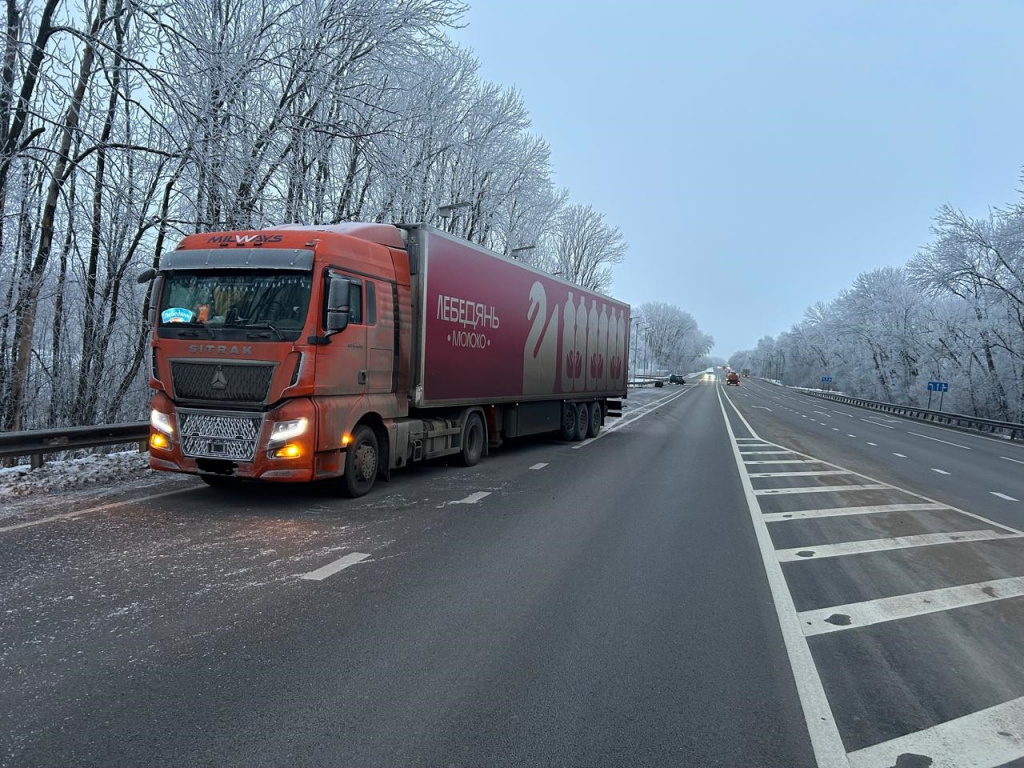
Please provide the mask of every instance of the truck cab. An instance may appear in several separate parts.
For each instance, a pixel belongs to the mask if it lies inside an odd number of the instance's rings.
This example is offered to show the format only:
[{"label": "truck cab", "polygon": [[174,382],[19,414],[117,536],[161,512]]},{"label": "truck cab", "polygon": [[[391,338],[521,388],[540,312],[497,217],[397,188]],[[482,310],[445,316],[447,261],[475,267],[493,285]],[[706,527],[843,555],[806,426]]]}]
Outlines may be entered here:
[{"label": "truck cab", "polygon": [[[311,230],[284,228],[267,233],[220,233],[190,236],[162,259],[154,303],[151,386],[155,391],[152,414],[151,464],[154,468],[200,474],[209,484],[225,485],[229,478],[304,482],[341,474],[341,450],[352,437],[345,429],[371,410],[382,420],[407,415],[408,358],[397,354],[403,332],[408,346],[409,329],[399,326],[399,303],[410,303],[408,257],[398,229],[371,225],[342,225]],[[390,240],[394,247],[367,239]]]}]

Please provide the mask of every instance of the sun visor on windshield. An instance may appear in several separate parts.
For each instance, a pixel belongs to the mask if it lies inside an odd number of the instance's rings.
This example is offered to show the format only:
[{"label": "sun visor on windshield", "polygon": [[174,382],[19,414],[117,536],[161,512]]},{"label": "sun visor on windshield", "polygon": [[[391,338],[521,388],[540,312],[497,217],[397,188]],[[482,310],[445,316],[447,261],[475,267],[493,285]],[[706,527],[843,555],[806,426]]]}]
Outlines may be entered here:
[{"label": "sun visor on windshield", "polygon": [[210,269],[271,269],[280,270],[311,271],[313,264],[313,251],[301,249],[261,248],[190,249],[170,251],[161,257],[159,270],[164,271]]}]

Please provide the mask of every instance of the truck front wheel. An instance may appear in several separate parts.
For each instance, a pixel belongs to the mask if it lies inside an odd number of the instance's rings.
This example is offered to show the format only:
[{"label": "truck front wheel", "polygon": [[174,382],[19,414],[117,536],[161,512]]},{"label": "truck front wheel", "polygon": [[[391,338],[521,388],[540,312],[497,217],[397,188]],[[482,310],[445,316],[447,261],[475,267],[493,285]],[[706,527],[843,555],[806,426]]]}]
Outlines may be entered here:
[{"label": "truck front wheel", "polygon": [[463,429],[461,443],[461,451],[459,455],[459,463],[465,467],[472,467],[478,463],[483,453],[485,436],[484,426],[479,413],[474,412],[470,414],[465,423]]},{"label": "truck front wheel", "polygon": [[342,479],[344,483],[343,490],[345,494],[351,498],[361,497],[370,491],[375,481],[378,470],[379,451],[377,439],[373,430],[364,424],[356,427],[352,434],[352,440],[346,451],[344,475]]}]

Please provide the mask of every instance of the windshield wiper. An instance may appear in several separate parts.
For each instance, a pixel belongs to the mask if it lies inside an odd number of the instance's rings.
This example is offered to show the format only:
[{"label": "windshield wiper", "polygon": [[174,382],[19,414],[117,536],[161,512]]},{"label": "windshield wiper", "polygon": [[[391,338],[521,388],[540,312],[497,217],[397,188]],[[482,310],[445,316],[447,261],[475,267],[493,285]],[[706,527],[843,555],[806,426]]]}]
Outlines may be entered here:
[{"label": "windshield wiper", "polygon": [[[243,326],[243,328],[263,328],[271,330],[277,335],[280,340],[286,340],[285,335],[269,321],[259,321],[261,322],[250,323]],[[250,338],[255,334],[249,334]]]},{"label": "windshield wiper", "polygon": [[190,321],[186,322],[180,322],[169,324],[167,324],[167,327],[181,326],[186,327],[200,327],[208,334],[211,339],[216,339],[217,337],[213,330],[208,325],[208,324],[196,321]]}]

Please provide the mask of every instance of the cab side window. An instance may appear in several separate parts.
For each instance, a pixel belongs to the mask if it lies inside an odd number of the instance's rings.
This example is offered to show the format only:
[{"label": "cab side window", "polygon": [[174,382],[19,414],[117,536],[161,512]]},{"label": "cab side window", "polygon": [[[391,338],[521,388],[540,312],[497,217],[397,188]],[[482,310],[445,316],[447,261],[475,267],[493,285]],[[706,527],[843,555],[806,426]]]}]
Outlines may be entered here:
[{"label": "cab side window", "polygon": [[355,282],[351,282],[350,287],[349,301],[350,307],[349,322],[353,324],[363,324],[363,318],[362,285]]},{"label": "cab side window", "polygon": [[371,326],[376,324],[376,305],[375,286],[373,282],[367,280],[366,285],[366,324]]}]

